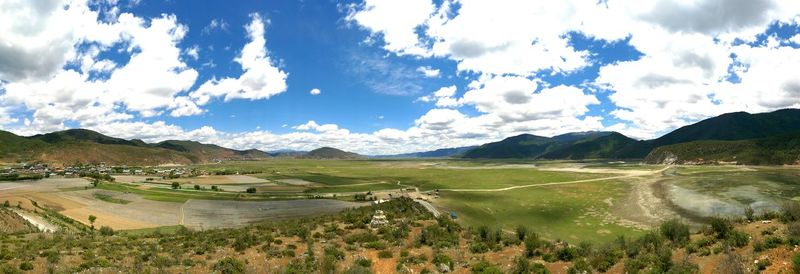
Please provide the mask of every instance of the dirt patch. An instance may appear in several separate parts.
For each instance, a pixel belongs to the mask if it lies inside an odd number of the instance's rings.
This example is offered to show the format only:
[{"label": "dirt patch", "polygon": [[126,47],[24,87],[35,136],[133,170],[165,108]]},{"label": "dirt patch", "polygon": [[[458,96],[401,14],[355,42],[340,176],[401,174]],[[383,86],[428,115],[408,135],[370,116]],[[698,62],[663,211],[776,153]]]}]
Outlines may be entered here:
[{"label": "dirt patch", "polygon": [[23,233],[35,231],[35,230],[27,221],[17,214],[10,210],[4,208],[0,208],[0,233]]},{"label": "dirt patch", "polygon": [[616,203],[612,208],[615,214],[620,217],[621,224],[636,227],[642,229],[646,229],[654,226],[668,219],[679,217],[668,205],[662,195],[658,195],[660,178],[648,178],[647,179],[633,180],[630,182],[631,190],[628,196],[620,202]]}]

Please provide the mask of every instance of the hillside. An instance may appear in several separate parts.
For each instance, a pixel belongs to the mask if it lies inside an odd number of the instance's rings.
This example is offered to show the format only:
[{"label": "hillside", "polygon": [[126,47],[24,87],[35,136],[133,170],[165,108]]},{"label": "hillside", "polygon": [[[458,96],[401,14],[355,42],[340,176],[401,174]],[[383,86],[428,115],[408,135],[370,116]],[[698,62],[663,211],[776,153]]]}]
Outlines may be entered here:
[{"label": "hillside", "polygon": [[769,165],[800,164],[800,132],[749,140],[729,141],[707,140],[689,142],[659,147],[647,155],[644,162],[654,164],[707,164],[732,163],[754,165]]},{"label": "hillside", "polygon": [[26,137],[18,136],[10,132],[0,131],[0,160],[8,162],[41,162],[59,165],[68,165],[80,163],[105,163],[111,165],[147,165],[204,163],[216,160],[244,160],[265,158],[270,157],[265,153],[255,150],[240,151],[191,141],[167,141],[149,145],[141,140],[128,140],[111,137],[87,129],[71,129],[68,130]]},{"label": "hillside", "polygon": [[234,150],[211,144],[204,144],[193,141],[166,140],[152,145],[152,146],[176,151],[188,154],[194,162],[208,162],[216,160],[238,159],[243,160],[262,159],[271,157],[267,153],[252,149],[243,151]]},{"label": "hillside", "polygon": [[551,138],[527,134],[511,137],[498,142],[489,143],[464,153],[464,158],[531,158],[554,159],[578,159],[601,158],[612,158],[617,151],[637,141],[616,132],[579,132],[559,135]]},{"label": "hillside", "polygon": [[785,109],[767,113],[751,114],[743,112],[728,113],[701,121],[694,124],[682,127],[657,139],[637,142],[620,150],[614,158],[644,158],[655,148],[663,146],[688,142],[704,140],[719,140],[730,141],[763,138],[792,132],[800,130],[800,109]]},{"label": "hillside", "polygon": [[535,158],[543,154],[553,146],[558,144],[558,142],[550,138],[528,134],[524,134],[516,136],[510,137],[498,142],[485,144],[466,152],[463,157],[466,158]]},{"label": "hillside", "polygon": [[589,137],[586,139],[576,141],[572,144],[555,149],[541,156],[541,158],[548,159],[591,159],[614,158],[617,151],[632,144],[638,142],[617,132],[611,132],[606,135],[595,137]]},{"label": "hillside", "polygon": [[323,147],[311,151],[300,157],[302,158],[315,159],[355,159],[362,158],[362,156],[358,154],[341,150],[335,148],[327,147]]}]

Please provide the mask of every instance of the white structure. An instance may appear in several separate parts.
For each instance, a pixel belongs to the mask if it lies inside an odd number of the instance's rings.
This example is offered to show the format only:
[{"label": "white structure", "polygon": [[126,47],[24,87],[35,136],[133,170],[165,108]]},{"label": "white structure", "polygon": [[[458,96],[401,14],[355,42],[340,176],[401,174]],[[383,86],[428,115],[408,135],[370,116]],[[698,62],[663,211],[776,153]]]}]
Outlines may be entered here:
[{"label": "white structure", "polygon": [[375,228],[388,224],[388,221],[383,211],[381,210],[376,210],[370,223],[370,225],[374,228]]}]

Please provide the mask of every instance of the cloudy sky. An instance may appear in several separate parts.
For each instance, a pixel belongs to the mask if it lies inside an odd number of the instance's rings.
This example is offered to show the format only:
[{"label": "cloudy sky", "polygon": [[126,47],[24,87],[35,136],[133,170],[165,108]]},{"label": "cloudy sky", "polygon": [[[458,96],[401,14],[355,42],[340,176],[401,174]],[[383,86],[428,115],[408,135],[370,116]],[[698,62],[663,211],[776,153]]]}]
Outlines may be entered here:
[{"label": "cloudy sky", "polygon": [[800,106],[800,0],[560,0],[387,0],[343,1],[321,0],[284,1],[68,0],[0,0],[0,129],[26,135],[72,128],[89,128],[115,137],[138,138],[151,142],[169,139],[190,139],[240,149],[312,149],[321,146],[332,146],[364,154],[387,154],[480,144],[523,133],[547,136],[573,131],[614,130],[635,138],[654,138],[680,126],[719,114],[736,111],[761,112]]}]

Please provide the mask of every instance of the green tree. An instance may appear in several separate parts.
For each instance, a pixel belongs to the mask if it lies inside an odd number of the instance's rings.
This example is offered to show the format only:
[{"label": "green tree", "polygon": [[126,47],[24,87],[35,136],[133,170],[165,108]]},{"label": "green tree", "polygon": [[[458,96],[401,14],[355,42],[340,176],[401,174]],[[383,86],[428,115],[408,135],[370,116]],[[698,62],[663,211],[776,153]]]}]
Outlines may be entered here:
[{"label": "green tree", "polygon": [[91,225],[91,229],[94,230],[94,224],[97,218],[97,217],[93,215],[89,215],[88,218],[89,221]]},{"label": "green tree", "polygon": [[250,187],[246,189],[246,192],[249,193],[256,193],[256,188],[254,187]]},{"label": "green tree", "polygon": [[180,187],[180,183],[176,182],[172,182],[171,187],[173,189],[179,189]]}]

